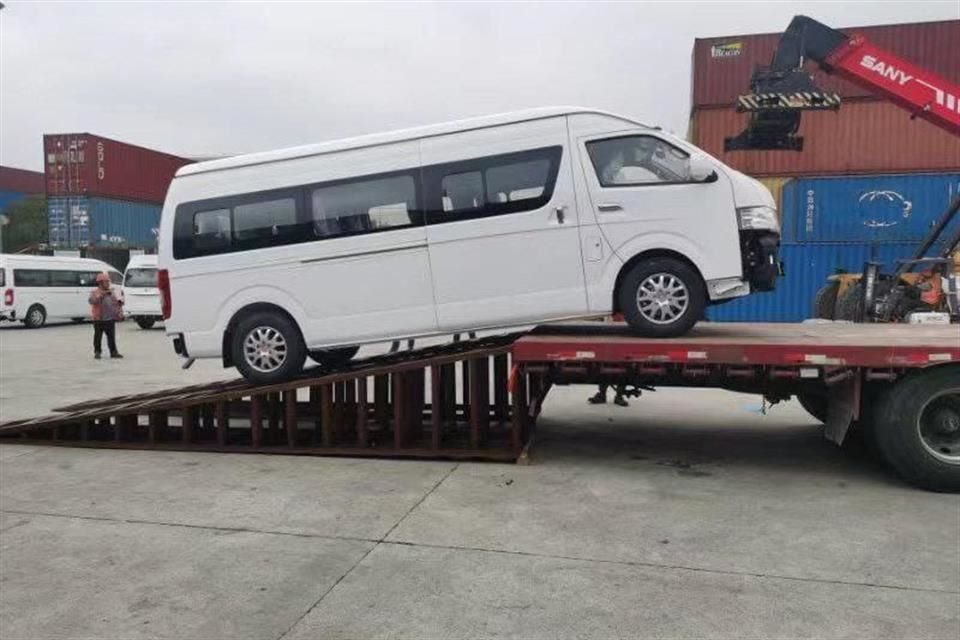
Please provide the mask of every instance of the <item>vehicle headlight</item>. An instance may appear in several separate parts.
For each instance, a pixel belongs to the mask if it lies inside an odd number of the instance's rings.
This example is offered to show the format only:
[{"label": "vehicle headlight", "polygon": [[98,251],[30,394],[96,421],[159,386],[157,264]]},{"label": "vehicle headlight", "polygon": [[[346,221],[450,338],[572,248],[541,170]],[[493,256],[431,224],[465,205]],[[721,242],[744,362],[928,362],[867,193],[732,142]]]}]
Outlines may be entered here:
[{"label": "vehicle headlight", "polygon": [[775,209],[765,206],[758,206],[756,207],[746,207],[737,209],[738,224],[741,230],[769,230],[779,232],[779,224],[777,218]]}]

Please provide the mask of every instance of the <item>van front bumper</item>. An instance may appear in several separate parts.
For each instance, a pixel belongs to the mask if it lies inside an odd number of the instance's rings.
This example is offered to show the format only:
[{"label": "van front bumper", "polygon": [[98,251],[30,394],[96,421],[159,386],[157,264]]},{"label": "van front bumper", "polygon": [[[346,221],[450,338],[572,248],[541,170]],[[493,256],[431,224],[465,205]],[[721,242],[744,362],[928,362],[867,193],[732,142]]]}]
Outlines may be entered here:
[{"label": "van front bumper", "polygon": [[775,289],[777,280],[783,272],[783,266],[779,258],[780,234],[770,231],[756,231],[741,231],[741,250],[744,279],[749,282],[752,291],[771,291]]}]

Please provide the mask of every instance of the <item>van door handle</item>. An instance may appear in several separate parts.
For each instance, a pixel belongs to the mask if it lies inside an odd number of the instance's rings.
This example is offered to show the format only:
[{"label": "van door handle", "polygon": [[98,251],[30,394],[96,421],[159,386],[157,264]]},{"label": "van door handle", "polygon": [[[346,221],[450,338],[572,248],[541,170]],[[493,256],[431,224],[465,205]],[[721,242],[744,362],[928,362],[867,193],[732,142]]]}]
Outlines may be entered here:
[{"label": "van door handle", "polygon": [[597,207],[600,212],[612,212],[623,211],[622,206],[618,204],[608,203],[600,204]]},{"label": "van door handle", "polygon": [[559,224],[565,224],[565,205],[556,206],[555,210],[557,222]]}]

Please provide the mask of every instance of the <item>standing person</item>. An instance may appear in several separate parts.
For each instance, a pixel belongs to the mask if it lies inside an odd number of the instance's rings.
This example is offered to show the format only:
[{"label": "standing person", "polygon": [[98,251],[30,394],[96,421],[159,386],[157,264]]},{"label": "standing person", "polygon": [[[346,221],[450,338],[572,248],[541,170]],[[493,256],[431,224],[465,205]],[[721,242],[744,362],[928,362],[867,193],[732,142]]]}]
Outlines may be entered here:
[{"label": "standing person", "polygon": [[[607,391],[610,386],[614,387],[615,393],[614,404],[623,407],[629,406],[628,402],[625,398],[625,385],[622,383],[612,385],[608,383],[600,383],[598,386],[598,391],[592,396],[587,399],[590,404],[604,404],[607,400]],[[616,312],[610,316],[603,318],[603,322],[624,322],[624,318],[622,312]]]},{"label": "standing person", "polygon": [[97,288],[91,292],[88,300],[91,306],[91,312],[94,328],[94,338],[93,342],[95,359],[101,359],[102,336],[106,333],[108,346],[111,358],[124,358],[117,350],[115,333],[116,322],[122,319],[122,302],[114,293],[108,273],[101,273],[96,276]]}]

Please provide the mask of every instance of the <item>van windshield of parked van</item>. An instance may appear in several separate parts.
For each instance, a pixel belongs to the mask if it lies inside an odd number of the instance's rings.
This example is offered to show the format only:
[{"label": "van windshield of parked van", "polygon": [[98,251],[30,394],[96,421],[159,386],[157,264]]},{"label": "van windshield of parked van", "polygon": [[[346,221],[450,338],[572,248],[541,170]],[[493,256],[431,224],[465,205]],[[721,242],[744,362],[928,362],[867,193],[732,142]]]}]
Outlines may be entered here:
[{"label": "van windshield of parked van", "polygon": [[312,194],[312,212],[315,236],[322,238],[356,234],[392,228],[405,227],[414,224],[410,212],[418,210],[416,186],[412,174],[363,180],[313,189]]},{"label": "van windshield of parked van", "polygon": [[689,181],[689,154],[658,138],[651,136],[626,136],[624,137],[588,142],[587,149],[601,185],[605,187],[685,182]]},{"label": "van windshield of parked van", "polygon": [[124,287],[136,287],[157,288],[157,270],[152,268],[133,268],[126,271],[124,282]]}]

